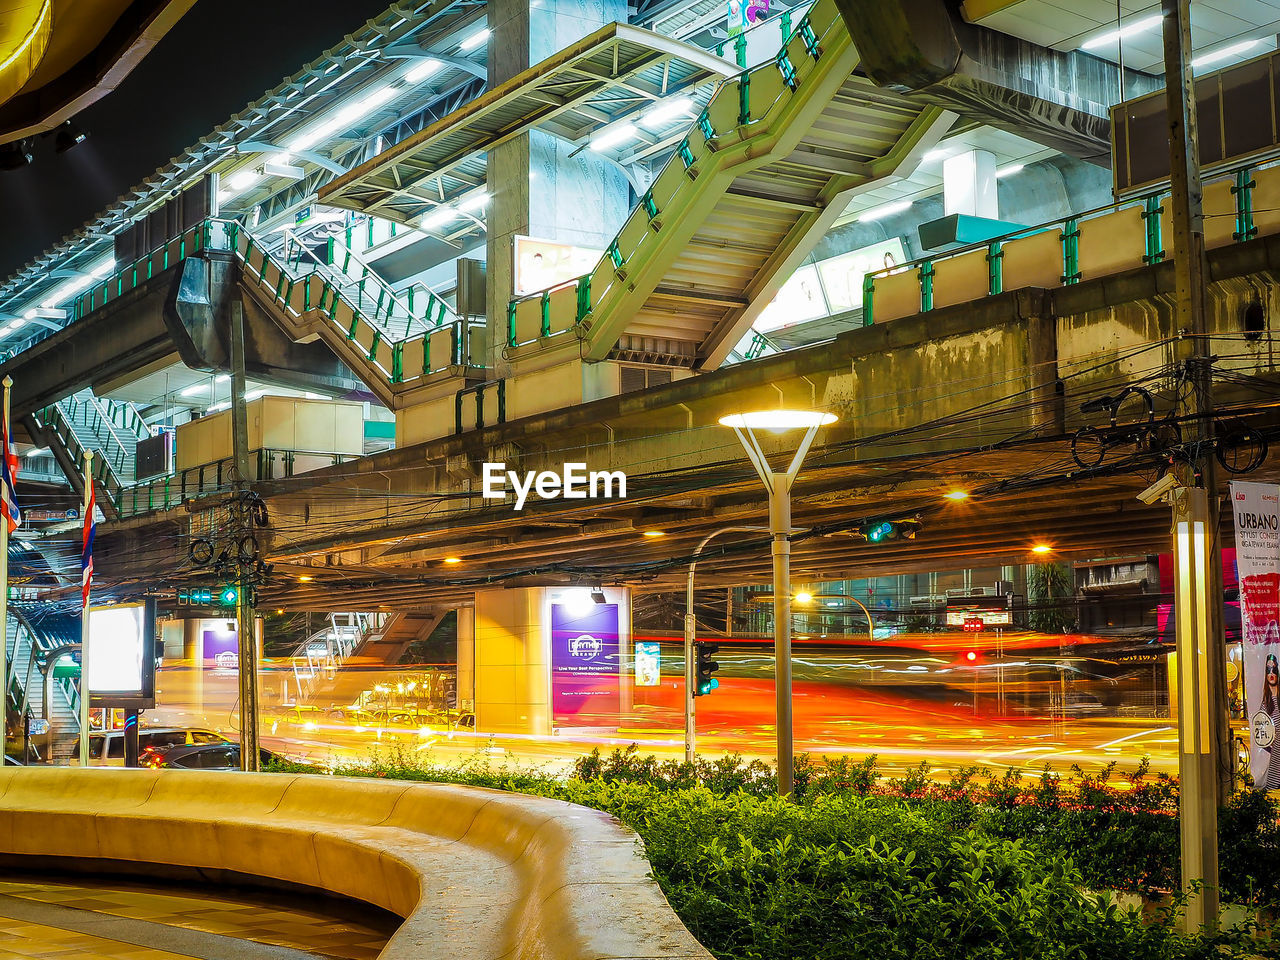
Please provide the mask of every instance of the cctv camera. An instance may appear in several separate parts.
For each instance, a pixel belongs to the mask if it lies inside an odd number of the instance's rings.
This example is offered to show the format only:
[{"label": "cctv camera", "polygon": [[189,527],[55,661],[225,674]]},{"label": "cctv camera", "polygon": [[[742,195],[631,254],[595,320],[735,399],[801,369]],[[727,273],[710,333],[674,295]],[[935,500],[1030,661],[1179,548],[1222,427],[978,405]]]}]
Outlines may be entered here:
[{"label": "cctv camera", "polygon": [[1179,486],[1177,478],[1171,474],[1166,474],[1137,495],[1137,499],[1146,504],[1151,505],[1165,497]]}]

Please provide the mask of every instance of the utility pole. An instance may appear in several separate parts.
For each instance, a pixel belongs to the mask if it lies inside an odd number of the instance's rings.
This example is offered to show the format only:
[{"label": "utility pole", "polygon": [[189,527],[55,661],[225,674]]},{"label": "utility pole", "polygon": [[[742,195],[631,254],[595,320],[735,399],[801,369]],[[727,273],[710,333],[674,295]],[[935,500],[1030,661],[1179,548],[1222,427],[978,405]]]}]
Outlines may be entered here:
[{"label": "utility pole", "polygon": [[[241,733],[241,770],[257,772],[260,768],[259,731],[258,666],[254,610],[252,602],[253,585],[246,564],[238,561],[236,584],[237,594],[236,605]],[[231,305],[231,407],[235,472],[234,482],[236,503],[233,515],[239,528],[236,533],[236,543],[246,532],[246,496],[249,491],[249,461],[247,424],[244,315],[242,301],[234,300]]]},{"label": "utility pole", "polygon": [[1176,586],[1179,689],[1179,748],[1181,855],[1183,888],[1190,892],[1192,884],[1203,883],[1202,892],[1192,895],[1185,914],[1188,932],[1218,923],[1218,855],[1217,810],[1234,787],[1234,758],[1227,724],[1223,619],[1223,580],[1219,533],[1219,501],[1214,445],[1213,375],[1205,303],[1208,274],[1205,256],[1196,104],[1191,59],[1190,0],[1162,0],[1167,113],[1169,138],[1177,336],[1174,352],[1190,386],[1187,408],[1176,412],[1189,417],[1186,428],[1196,460],[1184,469],[1183,488],[1172,497],[1175,555],[1179,557]]}]

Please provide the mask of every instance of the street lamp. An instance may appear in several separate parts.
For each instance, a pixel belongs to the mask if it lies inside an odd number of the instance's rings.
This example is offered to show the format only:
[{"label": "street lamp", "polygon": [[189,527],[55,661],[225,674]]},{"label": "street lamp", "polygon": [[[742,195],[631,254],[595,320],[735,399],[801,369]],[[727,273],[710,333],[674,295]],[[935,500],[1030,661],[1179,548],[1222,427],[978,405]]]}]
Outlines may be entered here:
[{"label": "street lamp", "polygon": [[[838,420],[834,414],[801,410],[765,410],[731,415],[720,418],[719,423],[732,428],[745,448],[748,457],[765,487],[768,496],[773,567],[776,709],[778,785],[779,794],[785,796],[793,791],[793,770],[792,672],[790,634],[790,554],[791,514],[790,489],[819,428]],[[757,429],[780,433],[796,429],[803,430],[803,435],[787,468],[781,472],[773,471],[756,435]]]}]

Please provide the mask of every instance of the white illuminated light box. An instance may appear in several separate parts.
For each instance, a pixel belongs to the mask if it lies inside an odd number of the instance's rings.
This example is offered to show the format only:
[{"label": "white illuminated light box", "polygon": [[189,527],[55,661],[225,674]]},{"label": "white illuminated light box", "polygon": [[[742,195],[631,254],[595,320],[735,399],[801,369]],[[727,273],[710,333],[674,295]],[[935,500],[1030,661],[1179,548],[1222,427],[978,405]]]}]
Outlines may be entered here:
[{"label": "white illuminated light box", "polygon": [[87,685],[91,695],[90,706],[141,710],[154,708],[155,648],[155,601],[148,602],[90,607],[89,612]]}]

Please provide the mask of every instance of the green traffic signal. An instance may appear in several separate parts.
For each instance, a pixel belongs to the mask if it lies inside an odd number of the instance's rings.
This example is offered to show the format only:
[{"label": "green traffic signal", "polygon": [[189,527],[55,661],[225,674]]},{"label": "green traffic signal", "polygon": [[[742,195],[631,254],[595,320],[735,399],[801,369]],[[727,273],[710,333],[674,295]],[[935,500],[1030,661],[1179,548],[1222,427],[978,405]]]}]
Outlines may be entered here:
[{"label": "green traffic signal", "polygon": [[223,588],[219,595],[219,601],[222,605],[231,606],[237,604],[239,597],[239,593],[237,588],[233,586],[228,586]]},{"label": "green traffic signal", "polygon": [[719,670],[720,664],[711,658],[719,649],[718,645],[709,643],[695,642],[695,682],[694,686],[695,696],[706,696],[719,686],[718,680],[712,675]]}]

